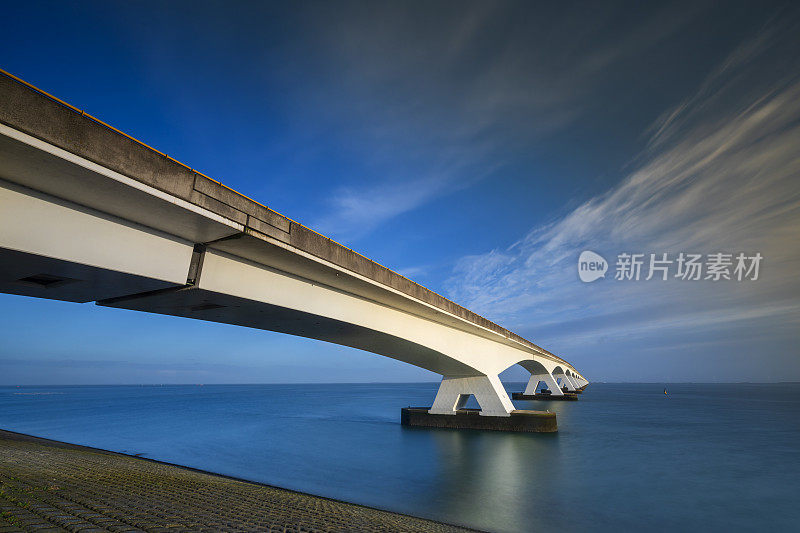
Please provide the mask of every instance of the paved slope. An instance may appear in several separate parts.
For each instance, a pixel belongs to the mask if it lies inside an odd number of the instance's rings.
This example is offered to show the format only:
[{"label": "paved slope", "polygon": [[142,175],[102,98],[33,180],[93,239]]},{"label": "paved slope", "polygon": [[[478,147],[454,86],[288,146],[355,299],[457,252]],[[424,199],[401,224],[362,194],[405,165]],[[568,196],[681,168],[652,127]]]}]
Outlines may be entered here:
[{"label": "paved slope", "polygon": [[155,531],[403,531],[434,532],[465,531],[459,528],[426,520],[234,479],[125,455],[28,436],[0,430],[0,532],[23,531]]}]

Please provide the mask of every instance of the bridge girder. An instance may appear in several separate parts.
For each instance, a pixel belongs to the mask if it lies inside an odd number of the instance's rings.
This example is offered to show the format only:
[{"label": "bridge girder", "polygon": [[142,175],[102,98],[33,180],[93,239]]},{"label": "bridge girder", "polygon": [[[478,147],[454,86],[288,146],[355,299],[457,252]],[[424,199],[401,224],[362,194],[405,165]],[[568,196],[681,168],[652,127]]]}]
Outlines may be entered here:
[{"label": "bridge girder", "polygon": [[298,335],[354,347],[410,363],[443,375],[439,408],[450,403],[452,395],[476,394],[486,414],[508,414],[513,406],[496,378],[502,371],[518,362],[534,375],[565,376],[574,371],[561,360],[412,299],[269,239],[255,239],[243,226],[15,130],[0,123],[0,268],[0,291],[77,302],[97,301],[101,305],[214,321]]}]

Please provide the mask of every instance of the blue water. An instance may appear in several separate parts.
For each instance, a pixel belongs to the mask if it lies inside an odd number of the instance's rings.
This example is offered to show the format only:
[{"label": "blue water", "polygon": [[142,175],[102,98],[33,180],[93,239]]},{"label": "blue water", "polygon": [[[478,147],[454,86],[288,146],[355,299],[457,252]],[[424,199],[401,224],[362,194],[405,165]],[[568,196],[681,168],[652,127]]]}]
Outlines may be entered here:
[{"label": "blue water", "polygon": [[[376,507],[494,531],[708,530],[713,531],[795,530],[800,520],[800,384],[669,384],[669,397],[663,395],[663,384],[592,384],[577,402],[516,402],[518,407],[556,410],[560,431],[550,435],[403,428],[399,423],[399,409],[408,405],[430,405],[437,384],[360,384],[356,385],[308,385],[49,387],[0,388],[0,428],[144,456]],[[508,386],[520,391],[522,383]]]}]

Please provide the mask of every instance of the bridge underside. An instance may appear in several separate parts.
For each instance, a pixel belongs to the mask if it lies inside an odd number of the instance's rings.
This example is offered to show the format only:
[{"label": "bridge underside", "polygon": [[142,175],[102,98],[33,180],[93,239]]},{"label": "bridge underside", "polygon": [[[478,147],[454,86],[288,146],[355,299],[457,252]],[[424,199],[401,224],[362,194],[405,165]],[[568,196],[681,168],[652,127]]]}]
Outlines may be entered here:
[{"label": "bridge underside", "polygon": [[400,337],[371,329],[349,322],[264,302],[211,291],[185,284],[186,273],[181,272],[184,283],[171,282],[6,248],[0,248],[0,292],[49,299],[81,303],[95,302],[99,305],[229,324],[311,338],[351,347],[390,357],[446,375],[474,375],[475,370],[427,347]]},{"label": "bridge underside", "polygon": [[0,124],[0,292],[75,302],[96,302],[100,305],[218,322],[303,336],[361,349],[422,367],[445,376],[430,412],[435,416],[460,413],[467,396],[474,395],[482,407],[481,415],[510,417],[514,408],[497,375],[517,362],[532,373],[528,390],[544,382],[555,395],[573,391],[588,383],[558,358],[430,305],[251,230],[241,224],[165,194]]},{"label": "bridge underside", "polygon": [[443,374],[463,374],[473,372],[470,368],[457,361],[443,359],[442,355],[426,347],[396,336],[373,330],[351,323],[280,306],[230,295],[218,293],[195,287],[188,287],[178,289],[96,302],[100,305],[189,318],[248,327],[310,338],[356,348],[403,361],[424,368],[432,366],[431,361],[437,360],[433,371]]},{"label": "bridge underside", "polygon": [[[519,361],[534,375],[553,383],[547,361],[510,347],[353,294],[349,292],[197,244],[8,182],[0,182],[0,225],[0,292],[75,302],[94,302],[106,306],[218,322],[291,334],[353,347],[413,364],[445,376],[430,412],[436,415],[460,413],[468,396],[475,396],[481,407],[481,415],[509,417],[515,409],[497,376],[504,369]],[[560,387],[552,386],[553,394],[561,394]]]},{"label": "bridge underside", "polygon": [[0,292],[10,294],[81,303],[92,302],[122,295],[180,287],[181,285],[165,281],[53,258],[0,247]]},{"label": "bridge underside", "polygon": [[[0,247],[0,292],[12,294],[81,303],[95,302],[99,305],[229,324],[311,338],[360,349],[424,367],[442,355],[426,347],[395,336],[327,317],[229,295],[216,293],[198,288],[41,256]],[[437,373],[457,375],[473,372],[470,368],[456,361],[442,361],[436,367]]]}]

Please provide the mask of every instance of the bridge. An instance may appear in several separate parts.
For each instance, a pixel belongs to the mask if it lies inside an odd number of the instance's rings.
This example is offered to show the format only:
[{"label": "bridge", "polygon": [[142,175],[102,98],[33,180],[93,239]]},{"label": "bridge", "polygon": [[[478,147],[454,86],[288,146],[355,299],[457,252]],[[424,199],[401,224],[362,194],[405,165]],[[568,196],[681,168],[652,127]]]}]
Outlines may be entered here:
[{"label": "bridge", "polygon": [[501,419],[524,413],[515,409],[497,375],[517,363],[532,374],[524,394],[532,394],[545,385],[554,397],[584,388],[589,382],[568,362],[537,345],[239,193],[213,179],[4,71],[0,71],[0,292],[192,318],[291,334],[358,348],[418,366],[444,376],[428,415],[459,415],[470,394],[479,402],[481,418]]}]

